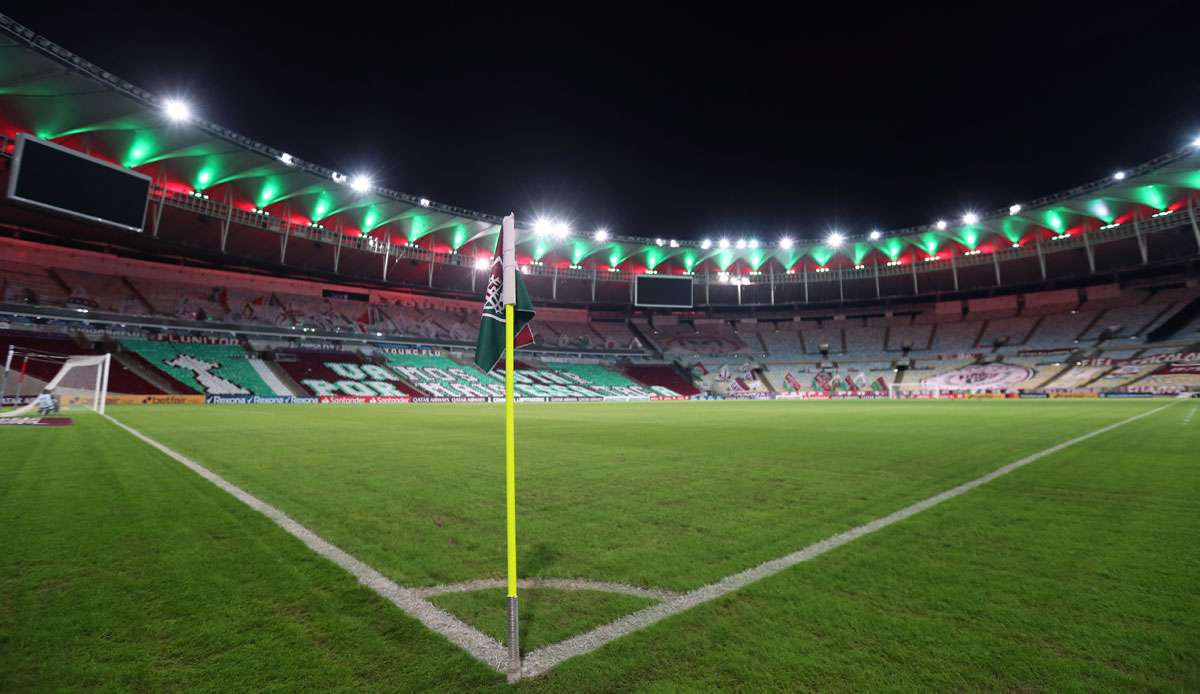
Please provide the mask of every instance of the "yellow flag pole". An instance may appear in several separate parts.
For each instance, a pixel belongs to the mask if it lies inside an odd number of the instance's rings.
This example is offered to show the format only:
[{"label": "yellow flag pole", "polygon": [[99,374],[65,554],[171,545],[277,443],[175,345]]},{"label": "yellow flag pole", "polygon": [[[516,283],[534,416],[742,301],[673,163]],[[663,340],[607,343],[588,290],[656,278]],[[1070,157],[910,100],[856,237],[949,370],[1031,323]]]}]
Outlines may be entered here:
[{"label": "yellow flag pole", "polygon": [[505,444],[507,583],[509,669],[508,678],[511,683],[520,678],[521,661],[520,656],[518,619],[516,522],[515,465],[514,331],[516,294],[515,229],[515,217],[511,214],[502,220],[503,286],[502,290],[505,318],[505,348],[504,352],[505,370]]}]

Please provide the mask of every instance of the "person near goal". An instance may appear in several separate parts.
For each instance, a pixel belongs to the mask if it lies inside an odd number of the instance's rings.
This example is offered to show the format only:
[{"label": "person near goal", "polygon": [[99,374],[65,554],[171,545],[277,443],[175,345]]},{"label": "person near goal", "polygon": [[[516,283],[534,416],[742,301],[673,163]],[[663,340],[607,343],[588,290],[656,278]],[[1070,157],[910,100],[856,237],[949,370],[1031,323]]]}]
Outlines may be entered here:
[{"label": "person near goal", "polygon": [[42,416],[58,411],[58,401],[55,395],[48,389],[44,389],[36,398],[35,403],[39,411]]}]

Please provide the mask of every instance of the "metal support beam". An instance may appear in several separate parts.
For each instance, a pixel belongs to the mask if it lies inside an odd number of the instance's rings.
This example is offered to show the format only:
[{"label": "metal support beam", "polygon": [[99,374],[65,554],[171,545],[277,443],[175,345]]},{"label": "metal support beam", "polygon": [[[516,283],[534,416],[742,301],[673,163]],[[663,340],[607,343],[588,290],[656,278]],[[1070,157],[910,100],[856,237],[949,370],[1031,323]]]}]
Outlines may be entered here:
[{"label": "metal support beam", "polygon": [[427,283],[429,288],[433,288],[433,281],[435,261],[435,255],[433,251],[429,251],[429,257],[428,262],[429,266]]},{"label": "metal support beam", "polygon": [[874,279],[877,298],[881,298],[881,292],[879,274],[879,263],[875,262],[873,266],[874,268]]},{"label": "metal support beam", "polygon": [[1089,272],[1093,275],[1096,271],[1094,250],[1090,242],[1090,234],[1085,230],[1081,235],[1083,239],[1085,251],[1089,266]]},{"label": "metal support beam", "polygon": [[914,295],[919,294],[919,290],[917,272],[916,268],[917,260],[915,249],[911,255],[912,259],[911,266],[912,276],[914,291]]},{"label": "metal support beam", "polygon": [[770,304],[773,305],[775,304],[775,274],[773,270],[769,273],[770,291]]},{"label": "metal support beam", "polygon": [[341,248],[344,235],[340,221],[338,222],[337,229],[337,243],[335,249],[334,265],[333,270],[334,274],[338,274],[339,270]]},{"label": "metal support beam", "polygon": [[1200,226],[1197,222],[1196,207],[1196,200],[1198,196],[1194,194],[1190,198],[1188,210],[1191,225],[1198,250],[1200,252]]},{"label": "metal support beam", "polygon": [[998,258],[998,252],[994,250],[992,254],[996,283],[994,285],[998,287],[1001,286],[1001,276],[999,263]]},{"label": "metal support beam", "polygon": [[226,253],[227,241],[232,219],[233,210],[234,208],[231,197],[231,188],[226,188],[226,195],[225,204],[227,208],[227,213],[225,218],[221,223],[220,246],[221,253]]},{"label": "metal support beam", "polygon": [[1135,215],[1133,222],[1138,245],[1142,261],[1142,264],[1148,264],[1148,249],[1146,241],[1141,231],[1139,220],[1137,216]]},{"label": "metal support beam", "polygon": [[596,292],[597,278],[598,272],[594,267],[592,272],[591,293],[591,301],[594,302],[596,301]]},{"label": "metal support beam", "polygon": [[1035,240],[1035,251],[1036,251],[1040,269],[1041,277],[1043,281],[1047,279],[1046,263],[1042,247],[1042,241],[1040,238]]},{"label": "metal support beam", "polygon": [[165,202],[167,195],[166,180],[164,179],[162,187],[162,193],[155,213],[152,236],[157,238],[163,210],[165,206]]},{"label": "metal support beam", "polygon": [[711,272],[708,270],[706,270],[705,277],[705,305],[711,305],[710,292],[711,276]]},{"label": "metal support beam", "polygon": [[804,297],[805,303],[809,303],[809,298],[808,275],[806,268],[802,270],[802,274],[804,286]]},{"label": "metal support beam", "polygon": [[959,282],[957,270],[956,256],[951,248],[950,259],[952,273],[954,290],[959,291]]},{"label": "metal support beam", "polygon": [[557,264],[554,268],[552,283],[552,299],[557,301],[557,283],[559,271]]},{"label": "metal support beam", "polygon": [[[390,235],[385,240],[385,253],[383,258],[382,271],[382,279],[385,283],[387,281],[388,267],[391,246],[390,241]],[[475,288],[474,281],[475,272],[472,275],[472,292]]]}]

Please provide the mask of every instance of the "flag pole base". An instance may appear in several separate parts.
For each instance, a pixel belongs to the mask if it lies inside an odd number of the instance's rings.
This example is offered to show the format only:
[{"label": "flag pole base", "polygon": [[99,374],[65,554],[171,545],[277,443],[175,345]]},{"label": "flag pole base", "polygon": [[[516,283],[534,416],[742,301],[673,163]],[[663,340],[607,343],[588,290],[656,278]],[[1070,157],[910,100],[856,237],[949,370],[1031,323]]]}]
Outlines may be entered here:
[{"label": "flag pole base", "polygon": [[520,679],[521,671],[521,660],[519,642],[518,609],[518,598],[511,595],[508,599],[508,638],[509,666],[507,677],[510,683],[515,682]]}]

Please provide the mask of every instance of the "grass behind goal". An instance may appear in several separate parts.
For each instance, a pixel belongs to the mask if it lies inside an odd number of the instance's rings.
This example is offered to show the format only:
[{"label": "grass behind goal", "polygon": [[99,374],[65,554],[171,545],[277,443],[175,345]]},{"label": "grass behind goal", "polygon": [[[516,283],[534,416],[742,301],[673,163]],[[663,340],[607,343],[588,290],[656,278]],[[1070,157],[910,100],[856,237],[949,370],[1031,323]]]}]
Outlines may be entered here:
[{"label": "grass behind goal", "polygon": [[[1048,458],[990,485],[774,578],[615,642],[522,686],[532,688],[626,689],[657,683],[666,688],[748,687],[842,689],[870,687],[1031,688],[1066,686],[1080,676],[1097,686],[1185,688],[1196,683],[1197,600],[1186,577],[1196,575],[1200,479],[1190,453],[1200,445],[1199,424],[1181,424],[1191,403],[1182,404]],[[0,632],[6,644],[1,681],[31,687],[54,672],[34,665],[33,653],[55,652],[68,666],[99,680],[119,674],[131,685],[181,687],[215,671],[233,676],[243,654],[236,643],[208,649],[194,630],[223,632],[231,610],[247,640],[280,641],[278,667],[244,673],[292,689],[317,676],[287,656],[314,646],[340,667],[314,681],[345,688],[416,689],[502,685],[499,678],[418,626],[206,482],[95,417],[81,417],[74,432],[13,431],[22,462],[0,472],[6,543],[25,542],[2,573],[10,600]],[[887,513],[1031,453],[1161,404],[1157,402],[981,402],[683,403],[521,406],[519,491],[522,576],[588,578],[683,590],[715,580]],[[115,416],[243,486],[405,586],[502,576],[503,530],[499,408],[483,406],[111,408]],[[174,627],[141,634],[142,610],[122,607],[126,579],[148,581],[152,617],[169,606]],[[112,624],[126,658],[105,671],[106,635],[71,626],[70,605],[82,605],[89,621]],[[1128,650],[1115,637],[1133,613],[1141,626]],[[133,536],[142,551],[108,551]],[[306,608],[273,608],[274,600]],[[59,602],[37,599],[47,589]]]}]

